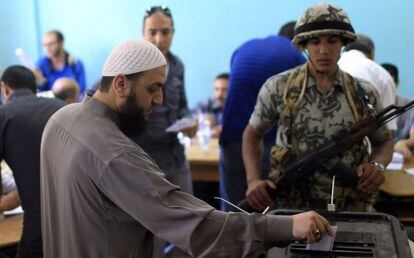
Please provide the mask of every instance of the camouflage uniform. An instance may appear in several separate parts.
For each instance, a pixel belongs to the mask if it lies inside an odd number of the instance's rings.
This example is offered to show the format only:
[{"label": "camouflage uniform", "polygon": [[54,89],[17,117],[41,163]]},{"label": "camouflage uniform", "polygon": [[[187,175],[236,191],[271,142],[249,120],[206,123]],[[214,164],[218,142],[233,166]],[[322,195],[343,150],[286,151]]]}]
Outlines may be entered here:
[{"label": "camouflage uniform", "polygon": [[[311,76],[306,74],[306,64],[269,78],[260,91],[257,102],[249,123],[262,134],[277,124],[278,132],[276,139],[276,146],[292,149],[288,135],[293,131],[297,142],[297,155],[305,152],[315,150],[333,135],[341,129],[351,127],[356,121],[347,99],[344,86],[344,72],[338,68],[334,81],[334,85],[329,92],[324,92],[319,89]],[[326,208],[330,195],[332,177],[320,171],[315,171],[310,176],[284,192],[278,199],[279,207],[288,208]],[[356,187],[336,187],[335,197],[338,210],[370,211],[379,193],[368,196],[358,190]],[[298,72],[297,76],[308,77],[303,98],[299,102],[296,114],[292,120],[288,119],[284,113],[286,103],[283,98],[289,76],[294,72]],[[349,167],[355,169],[359,165],[367,161],[367,153],[362,143],[355,146],[341,155],[340,160]],[[376,110],[383,109],[375,89],[365,81],[354,79],[365,91]],[[373,145],[388,139],[389,131],[384,126],[368,136]],[[272,171],[269,179],[276,180],[280,175]],[[303,193],[303,186],[307,188],[307,192]],[[304,193],[309,202],[304,201]],[[368,112],[366,108],[364,112]]]}]

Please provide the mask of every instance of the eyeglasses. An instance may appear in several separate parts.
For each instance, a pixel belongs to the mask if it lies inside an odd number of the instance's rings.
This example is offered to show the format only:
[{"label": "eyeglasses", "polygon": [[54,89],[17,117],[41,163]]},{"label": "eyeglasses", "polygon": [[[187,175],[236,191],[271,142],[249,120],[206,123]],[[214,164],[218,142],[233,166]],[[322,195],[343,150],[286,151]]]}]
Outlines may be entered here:
[{"label": "eyeglasses", "polygon": [[146,10],[145,18],[149,17],[150,16],[156,12],[160,12],[167,16],[171,18],[172,17],[171,12],[169,8],[165,6],[153,6]]}]

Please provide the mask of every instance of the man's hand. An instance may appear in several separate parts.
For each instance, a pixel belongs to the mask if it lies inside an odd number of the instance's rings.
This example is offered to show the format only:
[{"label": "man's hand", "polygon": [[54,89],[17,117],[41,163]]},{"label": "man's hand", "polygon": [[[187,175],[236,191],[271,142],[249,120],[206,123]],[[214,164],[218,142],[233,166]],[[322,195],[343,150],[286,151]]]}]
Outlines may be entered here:
[{"label": "man's hand", "polygon": [[188,126],[181,129],[180,131],[188,136],[188,137],[193,138],[197,132],[198,126],[198,121],[195,121],[193,124]]},{"label": "man's hand", "polygon": [[365,163],[360,165],[359,165],[357,169],[357,175],[358,175],[360,179],[358,184],[358,188],[365,193],[369,194],[376,190],[379,186],[385,182],[385,178],[382,172],[378,170],[378,168],[374,165],[370,163]]},{"label": "man's hand", "polygon": [[276,187],[272,181],[268,180],[255,180],[248,184],[248,188],[246,192],[246,198],[249,204],[254,208],[259,211],[266,209],[266,207],[271,205],[273,201],[267,191],[268,188],[276,189]]},{"label": "man's hand", "polygon": [[412,153],[410,149],[407,145],[407,140],[400,140],[395,144],[394,149],[395,151],[401,153],[404,157],[404,159],[408,159],[412,157]]},{"label": "man's hand", "polygon": [[297,214],[292,216],[293,224],[293,237],[297,239],[306,239],[308,243],[313,243],[321,240],[326,231],[330,236],[334,235],[331,227],[326,219],[317,213],[313,211],[303,213]]},{"label": "man's hand", "polygon": [[222,125],[218,125],[214,126],[210,129],[212,129],[212,135],[210,135],[214,138],[219,138],[222,131]]},{"label": "man's hand", "polygon": [[36,84],[39,85],[43,85],[47,80],[43,75],[40,69],[36,68],[35,69],[33,72],[35,76]]}]

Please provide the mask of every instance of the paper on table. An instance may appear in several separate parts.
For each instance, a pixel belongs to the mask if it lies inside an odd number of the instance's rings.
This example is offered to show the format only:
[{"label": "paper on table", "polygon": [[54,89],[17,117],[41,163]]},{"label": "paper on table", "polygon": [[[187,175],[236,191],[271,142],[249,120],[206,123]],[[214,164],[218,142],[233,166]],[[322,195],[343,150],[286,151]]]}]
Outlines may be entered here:
[{"label": "paper on table", "polygon": [[327,251],[331,251],[334,243],[337,230],[337,226],[332,226],[333,234],[333,236],[330,236],[326,233],[324,234],[322,239],[318,242],[313,243],[311,244],[307,244],[307,245],[306,249],[310,250]]},{"label": "paper on table", "polygon": [[165,130],[165,132],[178,132],[182,130],[183,128],[194,125],[194,124],[196,121],[196,119],[194,118],[185,117],[177,121],[172,125]]},{"label": "paper on table", "polygon": [[404,159],[403,155],[397,152],[394,152],[393,155],[392,160],[389,164],[386,169],[389,170],[402,170],[403,168],[404,163]]},{"label": "paper on table", "polygon": [[3,212],[3,215],[8,216],[19,214],[25,213],[24,212],[22,208],[22,206],[20,206],[12,210],[6,211]]},{"label": "paper on table", "polygon": [[414,168],[407,168],[403,169],[405,170],[407,174],[412,175],[414,176]]}]

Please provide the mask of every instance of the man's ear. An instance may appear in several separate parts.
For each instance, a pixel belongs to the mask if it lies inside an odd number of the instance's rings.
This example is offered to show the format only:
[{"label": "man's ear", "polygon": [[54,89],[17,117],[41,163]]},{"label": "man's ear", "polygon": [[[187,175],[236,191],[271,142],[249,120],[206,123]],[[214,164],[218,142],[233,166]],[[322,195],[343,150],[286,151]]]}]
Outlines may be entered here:
[{"label": "man's ear", "polygon": [[9,86],[3,82],[0,83],[0,84],[2,96],[2,102],[5,103],[6,103],[11,93],[11,90]]},{"label": "man's ear", "polygon": [[370,52],[369,57],[371,60],[374,60],[375,56],[375,51],[373,48]]},{"label": "man's ear", "polygon": [[124,97],[128,96],[130,89],[129,89],[130,87],[128,81],[128,79],[122,74],[115,76],[112,86],[114,90],[116,96],[123,98]]},{"label": "man's ear", "polygon": [[58,42],[60,49],[64,50],[64,41],[60,41],[62,42]]}]

